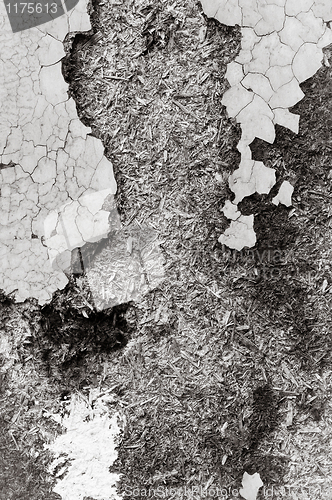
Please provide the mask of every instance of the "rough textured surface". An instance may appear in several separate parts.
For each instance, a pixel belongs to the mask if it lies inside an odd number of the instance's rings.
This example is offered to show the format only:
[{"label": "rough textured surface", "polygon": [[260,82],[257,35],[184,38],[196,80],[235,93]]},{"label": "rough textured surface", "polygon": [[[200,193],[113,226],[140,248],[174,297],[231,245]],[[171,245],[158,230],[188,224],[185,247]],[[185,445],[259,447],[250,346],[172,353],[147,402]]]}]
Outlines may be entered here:
[{"label": "rough textured surface", "polygon": [[113,234],[111,238],[106,240],[98,254],[94,259],[92,263],[86,262],[85,271],[95,308],[101,310],[134,301],[138,302],[150,290],[155,288],[161,284],[165,277],[164,266],[164,258],[160,250],[156,231],[147,226],[142,226],[134,223]]},{"label": "rough textured surface", "polygon": [[[20,324],[24,329],[28,316],[33,337],[18,349],[12,381],[8,373],[2,386],[3,430],[9,434],[1,439],[2,456],[16,447],[12,435],[20,448],[31,454],[28,481],[17,482],[17,455],[11,454],[12,473],[3,459],[2,476],[9,479],[6,497],[41,499],[56,500],[54,495],[40,493],[38,474],[31,475],[38,463],[36,456],[48,434],[33,435],[34,426],[44,425],[39,408],[58,413],[53,404],[75,391],[87,393],[90,386],[113,390],[118,396],[117,406],[127,414],[129,424],[121,446],[122,455],[116,471],[124,473],[122,485],[202,485],[207,496],[216,485],[238,487],[244,471],[259,471],[267,489],[272,484],[323,484],[331,491],[329,435],[331,427],[330,374],[331,343],[329,313],[331,302],[331,247],[329,235],[331,186],[328,178],[331,162],[330,137],[332,109],[331,68],[324,68],[304,85],[305,99],[296,107],[301,116],[301,136],[280,128],[274,145],[252,144],[253,156],[295,184],[294,210],[262,204],[261,197],[270,199],[276,194],[248,196],[240,206],[243,214],[254,213],[258,243],[255,251],[229,252],[215,244],[217,227],[220,235],[225,229],[225,220],[216,209],[228,193],[213,181],[220,149],[224,145],[218,171],[224,175],[226,167],[237,168],[239,155],[231,148],[239,139],[235,120],[225,121],[225,109],[221,109],[221,95],[225,92],[224,69],[239,45],[239,28],[231,29],[189,11],[189,3],[176,3],[195,19],[175,39],[171,50],[155,48],[138,60],[146,85],[133,78],[120,96],[136,95],[147,101],[164,72],[172,70],[166,85],[180,91],[188,71],[176,62],[193,62],[190,92],[204,95],[199,99],[181,100],[190,114],[170,104],[171,97],[137,109],[137,121],[119,131],[109,150],[140,132],[135,149],[123,155],[126,145],[117,154],[127,182],[122,184],[124,222],[129,223],[139,207],[139,223],[148,216],[163,237],[168,269],[165,283],[138,306],[126,309],[128,328],[112,314],[95,314],[74,287],[56,293],[51,305],[40,310],[34,302],[7,306],[2,317],[9,338],[14,327],[12,316],[21,314]],[[125,68],[117,74],[113,57],[108,67],[108,57],[115,49],[108,37],[116,32],[121,50],[124,37],[133,54],[142,44],[134,38],[139,31],[122,7],[105,3],[97,13],[103,38],[88,49],[77,50],[74,60],[79,68],[71,75],[81,86],[74,96],[82,106],[93,96],[90,108],[91,125],[103,138],[114,129],[110,121],[118,109],[119,126],[125,123],[135,105],[129,98],[119,110],[116,102],[106,111],[108,87],[97,80],[102,72],[128,77],[132,58],[120,52],[116,61]],[[164,154],[163,137],[155,134],[158,122],[170,129],[169,115],[181,125],[170,131],[166,163],[158,164]],[[195,25],[196,38],[206,22],[208,36],[199,56],[192,34]],[[199,68],[208,73],[216,59],[220,69],[200,85]],[[128,350],[108,353],[114,344],[122,345],[121,330],[129,339]],[[147,161],[129,161],[146,148]],[[154,25],[161,26],[168,14],[161,12]],[[208,143],[220,129],[220,137],[212,147]],[[107,126],[101,128],[100,109]],[[147,67],[155,63],[153,78]],[[142,139],[142,128],[152,139]],[[110,52],[96,63],[110,45]],[[115,14],[121,14],[117,30]],[[143,126],[151,123],[151,135]],[[201,119],[192,127],[195,114]],[[128,25],[133,33],[123,33]],[[26,488],[27,482],[38,487]],[[35,378],[28,374],[35,368]]]},{"label": "rough textured surface", "polygon": [[[16,299],[22,301],[29,297],[34,297],[42,304],[50,300],[53,292],[64,287],[67,282],[63,265],[59,266],[56,257],[64,253],[64,262],[68,262],[68,249],[85,241],[95,241],[104,236],[107,229],[107,211],[100,211],[106,196],[117,191],[111,163],[104,156],[104,150],[101,141],[89,135],[90,129],[79,122],[74,101],[68,98],[67,87],[61,72],[61,59],[64,55],[62,40],[69,31],[83,31],[91,28],[86,9],[86,1],[82,0],[70,13],[37,28],[33,28],[13,34],[3,3],[0,8],[1,42],[0,79],[0,192],[0,287],[7,293],[14,292]],[[71,211],[75,218],[69,223],[70,241],[63,241],[62,226],[57,216]],[[45,235],[49,244],[50,260],[45,242]]]},{"label": "rough textured surface", "polygon": [[[228,65],[226,77],[232,87],[224,94],[222,102],[226,107],[229,116],[235,118],[241,126],[242,133],[238,148],[241,154],[241,162],[239,167],[230,178],[229,185],[235,196],[234,204],[238,204],[243,198],[254,193],[268,193],[275,182],[273,169],[264,167],[261,163],[252,160],[250,145],[256,137],[272,144],[275,138],[275,125],[279,124],[298,134],[299,116],[293,114],[287,109],[305,97],[299,85],[315,74],[322,65],[323,55],[322,49],[332,43],[332,33],[328,23],[332,18],[332,3],[328,0],[216,0],[202,0],[203,9],[208,16],[228,25],[240,25],[242,34],[241,51],[235,60]],[[243,228],[238,224],[232,223],[230,228],[218,240],[232,248],[239,249],[253,246],[256,240],[252,226],[246,230],[247,240],[243,239],[243,231],[236,232],[235,228]],[[285,203],[289,207],[291,194],[289,186],[284,185],[278,196],[274,198],[273,203]]]}]

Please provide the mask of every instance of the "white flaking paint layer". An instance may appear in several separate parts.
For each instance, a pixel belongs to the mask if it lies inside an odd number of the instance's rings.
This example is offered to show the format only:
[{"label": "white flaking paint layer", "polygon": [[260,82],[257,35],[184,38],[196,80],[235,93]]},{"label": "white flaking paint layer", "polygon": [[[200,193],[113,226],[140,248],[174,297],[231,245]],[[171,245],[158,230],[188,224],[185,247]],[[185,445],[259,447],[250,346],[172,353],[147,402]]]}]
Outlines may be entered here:
[{"label": "white flaking paint layer", "polygon": [[[332,32],[327,23],[332,20],[332,0],[202,0],[203,9],[207,16],[215,18],[223,24],[241,26],[242,39],[240,53],[227,67],[226,76],[231,86],[225,93],[222,100],[230,117],[236,118],[242,129],[241,139],[237,147],[241,154],[241,161],[239,167],[230,178],[229,184],[236,197],[232,203],[236,205],[245,197],[255,193],[269,193],[275,182],[275,171],[253,161],[249,146],[256,137],[273,144],[275,137],[275,125],[278,124],[298,134],[299,126],[299,116],[290,113],[288,108],[292,107],[304,97],[299,84],[313,76],[322,65],[323,55],[323,48],[332,43]],[[232,221],[230,227],[218,240],[232,248],[240,249],[253,246],[256,240],[253,236],[253,224],[240,223],[241,216],[233,219],[234,213],[238,213],[237,207],[230,211],[230,207],[225,205],[224,213]],[[290,207],[292,191],[288,182],[281,186],[279,193],[273,200],[274,204],[283,203]]]},{"label": "white flaking paint layer", "polygon": [[253,227],[254,221],[254,216],[252,215],[247,216],[241,215],[235,220],[236,221],[232,220],[229,228],[226,229],[224,233],[219,237],[218,241],[222,244],[234,249],[239,250],[243,249],[245,246],[252,247],[256,244],[256,235]]},{"label": "white flaking paint layer", "polygon": [[227,217],[229,219],[234,220],[238,219],[241,215],[241,212],[238,210],[237,205],[233,204],[230,200],[226,200],[226,201],[222,210],[226,218]]},{"label": "white flaking paint layer", "polygon": [[236,205],[246,197],[256,192],[260,194],[267,194],[276,182],[275,172],[274,170],[264,166],[262,162],[250,160],[246,160],[241,162],[239,169],[235,170],[229,179],[229,184],[230,188],[235,194],[235,198],[233,202]]},{"label": "white flaking paint layer", "polygon": [[[54,227],[54,234],[45,236],[50,229],[55,213],[63,212],[61,207],[71,207],[74,217],[70,222],[65,217],[65,224],[70,226],[70,247],[89,241],[95,241],[103,237],[107,231],[108,212],[97,210],[102,206],[106,193],[116,193],[116,185],[111,164],[104,156],[104,149],[100,140],[89,135],[91,130],[79,121],[74,101],[68,97],[66,84],[61,72],[61,59],[65,55],[62,42],[68,31],[83,31],[91,29],[86,0],[81,0],[69,13],[43,25],[16,33],[12,32],[4,4],[0,4],[0,41],[1,47],[0,68],[0,287],[8,294],[12,292],[18,302],[34,296],[42,305],[51,299],[53,292],[64,287],[68,281],[62,266],[52,266],[52,261],[62,252],[54,244],[54,238],[59,226]],[[51,255],[49,260],[48,249]]]},{"label": "white flaking paint layer", "polygon": [[51,473],[60,477],[53,491],[59,494],[63,500],[82,500],[87,497],[92,497],[96,500],[122,500],[116,491],[116,484],[121,477],[117,474],[109,472],[109,467],[113,464],[117,457],[116,447],[119,442],[121,430],[118,423],[120,419],[118,414],[110,415],[106,403],[114,401],[111,395],[98,395],[98,389],[91,393],[88,402],[81,393],[73,395],[69,407],[69,415],[62,417],[58,415],[47,415],[64,427],[65,431],[63,435],[58,436],[52,444],[46,446],[55,456],[50,468]]},{"label": "white flaking paint layer", "polygon": [[294,189],[294,188],[288,181],[284,181],[280,187],[277,195],[272,199],[272,203],[276,205],[280,205],[278,204],[281,203],[286,206],[288,207],[292,205],[292,197]]}]

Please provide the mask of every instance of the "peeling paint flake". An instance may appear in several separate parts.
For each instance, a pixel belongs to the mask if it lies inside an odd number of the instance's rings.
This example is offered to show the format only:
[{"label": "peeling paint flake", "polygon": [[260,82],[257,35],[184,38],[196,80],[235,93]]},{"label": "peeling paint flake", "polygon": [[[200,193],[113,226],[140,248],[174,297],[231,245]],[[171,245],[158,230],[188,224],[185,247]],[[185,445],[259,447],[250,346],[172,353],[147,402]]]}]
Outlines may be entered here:
[{"label": "peeling paint flake", "polygon": [[235,194],[235,198],[233,202],[236,205],[246,197],[256,192],[260,194],[268,194],[276,181],[275,170],[264,166],[263,162],[248,160],[246,161],[242,161],[239,168],[230,176],[229,181],[230,188]]},{"label": "peeling paint flake", "polygon": [[252,215],[247,216],[241,215],[234,221],[232,220],[229,228],[226,229],[224,233],[218,239],[219,243],[223,244],[233,249],[240,250],[246,247],[251,247],[255,245],[256,241],[256,235],[253,228],[254,220],[254,216]]},{"label": "peeling paint flake", "polygon": [[[251,219],[242,220],[236,205],[244,198],[255,193],[269,193],[275,182],[275,174],[258,162],[251,160],[250,144],[256,137],[273,144],[275,137],[275,125],[278,124],[298,134],[299,126],[299,117],[288,110],[304,97],[300,84],[315,74],[322,65],[323,57],[322,49],[332,43],[332,32],[328,24],[332,19],[332,4],[330,0],[227,0],[202,0],[203,9],[208,17],[213,17],[222,23],[233,26],[239,24],[242,32],[241,51],[235,60],[228,64],[226,76],[231,86],[224,94],[222,102],[226,107],[229,116],[236,119],[242,130],[241,139],[237,147],[241,154],[241,162],[239,168],[230,177],[229,185],[235,196],[232,209],[226,203],[223,211],[227,218],[232,220],[231,225],[218,240],[232,248],[239,249],[254,246],[256,240]],[[272,201],[276,205],[282,203],[290,207],[293,187],[286,181]],[[239,11],[242,17],[239,22]]]},{"label": "peeling paint flake", "polygon": [[276,205],[280,205],[278,204],[281,203],[286,206],[288,207],[292,205],[292,201],[291,200],[294,189],[294,188],[288,181],[284,181],[280,187],[279,190],[278,194],[272,199],[272,203]]},{"label": "peeling paint flake", "polygon": [[240,495],[246,500],[256,500],[257,496],[259,490],[264,484],[261,479],[259,473],[255,472],[252,476],[246,472],[244,472],[242,480],[242,487],[239,491]]}]

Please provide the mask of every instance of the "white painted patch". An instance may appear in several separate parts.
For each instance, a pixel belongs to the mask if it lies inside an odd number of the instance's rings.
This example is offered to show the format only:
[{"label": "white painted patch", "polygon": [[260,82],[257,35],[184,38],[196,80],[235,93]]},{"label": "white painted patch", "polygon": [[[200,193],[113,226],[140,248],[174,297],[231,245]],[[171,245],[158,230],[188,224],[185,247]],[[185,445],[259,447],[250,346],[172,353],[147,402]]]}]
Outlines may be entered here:
[{"label": "white painted patch", "polygon": [[288,207],[291,206],[292,202],[291,200],[294,189],[294,188],[288,181],[284,181],[280,187],[279,190],[278,194],[272,199],[272,203],[276,205],[280,205],[278,204],[281,203]]},{"label": "white painted patch", "polygon": [[242,482],[242,489],[239,490],[240,495],[246,500],[256,500],[257,496],[259,490],[264,484],[261,479],[259,473],[255,473],[251,475],[244,471]]},{"label": "white painted patch", "polygon": [[57,415],[48,415],[64,427],[66,431],[47,447],[56,456],[51,466],[51,473],[59,477],[65,475],[57,482],[54,492],[60,494],[63,500],[82,500],[86,497],[91,497],[95,500],[121,500],[121,496],[117,495],[116,484],[120,478],[119,474],[110,473],[109,468],[117,458],[116,447],[119,441],[121,430],[118,423],[120,417],[116,413],[111,416],[107,405],[107,401],[113,401],[112,396],[106,395],[102,396],[97,393],[91,395],[89,402],[80,394],[73,395],[69,407],[69,415],[64,417]]}]

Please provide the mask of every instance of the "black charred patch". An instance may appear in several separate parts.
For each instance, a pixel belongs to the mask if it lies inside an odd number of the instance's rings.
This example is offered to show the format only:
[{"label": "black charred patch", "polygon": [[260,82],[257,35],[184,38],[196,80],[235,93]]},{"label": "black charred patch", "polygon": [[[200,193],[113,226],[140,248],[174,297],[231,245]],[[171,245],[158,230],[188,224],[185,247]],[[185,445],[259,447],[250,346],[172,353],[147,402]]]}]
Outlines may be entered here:
[{"label": "black charred patch", "polygon": [[[276,207],[270,204],[261,211],[260,210],[255,220],[254,227],[257,237],[257,249],[260,251],[264,251],[264,249],[276,249],[283,250],[289,248],[294,244],[299,233],[299,229],[294,220],[289,220],[289,209],[283,206]],[[253,204],[251,213],[255,213],[256,208]]]},{"label": "black charred patch", "polygon": [[288,458],[270,454],[269,455],[261,453],[258,451],[254,451],[251,455],[244,456],[243,463],[243,467],[246,472],[251,475],[257,472],[259,473],[262,480],[266,487],[269,485],[278,484],[282,481],[283,476],[286,474],[288,467],[289,460]]},{"label": "black charred patch", "polygon": [[64,343],[76,345],[93,345],[95,350],[107,353],[125,346],[127,342],[125,335],[126,329],[126,324],[122,314],[124,308],[114,308],[109,312],[92,312],[88,318],[80,316],[72,311],[66,309],[62,314],[56,311],[49,305],[42,309],[41,326],[46,336],[52,339],[53,343],[58,346]]},{"label": "black charred patch", "polygon": [[277,404],[276,397],[272,389],[267,385],[261,386],[255,389],[253,393],[253,404],[252,406],[253,412],[250,419],[249,429],[250,433],[250,449],[255,449],[261,440],[267,436],[275,429],[277,422]]},{"label": "black charred patch", "polygon": [[10,295],[6,295],[2,289],[0,289],[0,303],[3,308],[7,307],[13,304],[14,303],[14,299],[11,298]]},{"label": "black charred patch", "polygon": [[109,355],[126,346],[132,327],[128,327],[125,315],[129,305],[122,305],[102,311],[96,311],[85,299],[81,302],[82,298],[75,290],[74,282],[70,282],[64,291],[56,293],[51,303],[41,308],[36,334],[31,345],[35,355],[41,360],[49,377],[65,384],[62,389],[64,394],[69,394],[71,385],[79,387],[93,383],[102,368],[102,363]]},{"label": "black charred patch", "polygon": [[260,443],[273,441],[272,433],[277,428],[279,421],[278,411],[279,403],[279,398],[268,384],[259,386],[253,391],[252,412],[249,418],[243,422],[243,431],[247,436],[246,443],[239,458],[242,465],[242,469],[251,474],[258,472],[265,484],[275,484],[280,482],[287,469],[288,460],[272,453],[264,452],[260,447]]}]

